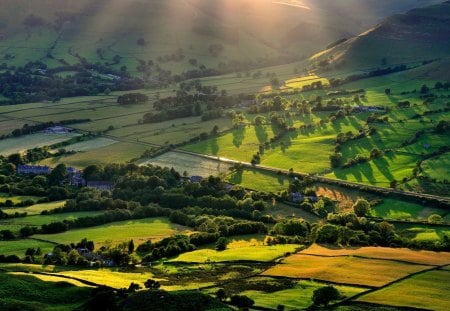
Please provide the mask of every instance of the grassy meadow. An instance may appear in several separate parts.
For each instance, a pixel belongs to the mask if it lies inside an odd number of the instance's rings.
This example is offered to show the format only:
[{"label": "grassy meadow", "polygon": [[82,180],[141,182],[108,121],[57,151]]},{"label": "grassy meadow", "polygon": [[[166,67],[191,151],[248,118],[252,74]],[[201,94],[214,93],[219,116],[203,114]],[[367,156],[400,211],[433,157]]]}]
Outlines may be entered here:
[{"label": "grassy meadow", "polygon": [[5,213],[10,214],[14,214],[15,212],[19,212],[21,213],[26,212],[27,216],[38,215],[43,211],[46,210],[51,210],[64,206],[65,202],[66,201],[57,201],[53,202],[35,204],[30,206],[24,207],[2,208],[1,210]]},{"label": "grassy meadow", "polygon": [[448,310],[448,294],[450,291],[450,284],[448,281],[450,277],[450,271],[440,270],[435,270],[416,275],[384,288],[360,297],[357,300],[371,303],[384,304],[401,307],[411,307],[428,309],[431,308],[437,311],[443,311]]},{"label": "grassy meadow", "polygon": [[37,234],[32,237],[52,242],[68,244],[72,242],[77,242],[84,238],[88,238],[94,241],[97,247],[109,244],[116,244],[133,239],[136,246],[150,239],[154,240],[158,240],[176,233],[189,232],[188,228],[170,223],[167,218],[146,218],[148,219],[131,220],[116,222],[94,227],[72,230],[61,233],[53,234]]},{"label": "grassy meadow", "polygon": [[266,262],[275,260],[275,259],[283,256],[287,253],[293,253],[298,247],[298,245],[293,245],[288,244],[284,245],[276,245],[272,246],[260,245],[236,247],[232,246],[223,251],[218,251],[210,249],[201,249],[182,254],[171,260],[175,262],[184,262],[203,263],[208,260],[214,262],[250,261],[259,261]]}]

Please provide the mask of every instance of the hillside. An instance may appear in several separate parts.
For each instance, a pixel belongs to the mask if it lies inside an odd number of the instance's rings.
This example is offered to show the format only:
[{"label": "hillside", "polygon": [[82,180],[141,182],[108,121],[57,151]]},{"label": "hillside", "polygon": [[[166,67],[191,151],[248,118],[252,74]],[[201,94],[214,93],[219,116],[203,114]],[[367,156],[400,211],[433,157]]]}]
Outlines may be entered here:
[{"label": "hillside", "polygon": [[[447,57],[450,53],[450,2],[446,1],[440,4],[411,10],[404,14],[395,15],[386,19],[371,29],[311,58],[314,62],[331,63],[331,68],[346,69],[352,69],[388,66],[401,63],[418,62]],[[442,75],[434,78],[445,78]]]},{"label": "hillside", "polygon": [[83,62],[100,63],[115,69],[126,66],[129,72],[140,76],[144,70],[136,68],[140,60],[147,62],[151,60],[161,68],[175,73],[202,68],[210,68],[228,71],[278,63],[284,63],[307,56],[322,49],[331,42],[360,33],[378,22],[382,18],[416,7],[440,2],[435,0],[397,1],[364,1],[364,5],[355,0],[333,1],[326,0],[318,1],[306,0],[302,1],[212,0],[168,0],[164,1],[146,0],[125,1],[121,0],[81,1],[37,0],[31,3],[25,0],[6,0],[0,2],[0,62],[10,66],[22,65],[29,61],[39,60],[51,67],[56,67]]}]

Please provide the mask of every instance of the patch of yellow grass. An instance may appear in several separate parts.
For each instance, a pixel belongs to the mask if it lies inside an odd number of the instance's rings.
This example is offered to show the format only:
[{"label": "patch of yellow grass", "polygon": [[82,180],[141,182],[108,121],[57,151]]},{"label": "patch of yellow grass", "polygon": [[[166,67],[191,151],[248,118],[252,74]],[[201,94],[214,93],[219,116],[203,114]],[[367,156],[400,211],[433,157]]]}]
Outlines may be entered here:
[{"label": "patch of yellow grass", "polygon": [[300,254],[295,254],[286,258],[282,263],[277,265],[262,274],[272,276],[283,276],[295,278],[303,278],[314,279],[337,283],[372,286],[381,286],[412,273],[424,270],[430,267],[413,264],[406,264],[392,261],[351,257],[325,257]]},{"label": "patch of yellow grass", "polygon": [[334,248],[328,248],[314,243],[312,246],[300,252],[303,254],[308,254],[324,256],[341,256],[345,255],[354,256],[360,256],[370,258],[382,259],[399,260],[418,264],[439,265],[450,264],[450,252],[441,252],[425,251],[423,250],[417,251],[405,248],[370,247],[350,248],[342,248],[338,249]]}]

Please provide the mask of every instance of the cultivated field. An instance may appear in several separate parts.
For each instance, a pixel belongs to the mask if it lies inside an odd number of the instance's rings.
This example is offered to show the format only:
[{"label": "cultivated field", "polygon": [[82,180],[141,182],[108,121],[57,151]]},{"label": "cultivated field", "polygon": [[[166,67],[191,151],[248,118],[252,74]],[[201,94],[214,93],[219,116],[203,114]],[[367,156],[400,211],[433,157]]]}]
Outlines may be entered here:
[{"label": "cultivated field", "polygon": [[330,248],[317,244],[313,244],[312,246],[300,252],[300,254],[323,256],[352,256],[376,259],[382,259],[402,261],[418,264],[431,265],[441,265],[450,264],[450,253],[444,252],[436,252],[420,250],[419,251],[403,248],[373,247],[347,248],[335,248],[337,247]]},{"label": "cultivated field", "polygon": [[366,286],[382,286],[397,279],[428,268],[428,266],[376,259],[370,259],[354,257],[335,257],[299,254],[295,254],[286,258],[283,262],[264,272],[263,275],[272,276],[282,276],[294,278],[299,278],[312,279],[341,284],[348,284]]}]

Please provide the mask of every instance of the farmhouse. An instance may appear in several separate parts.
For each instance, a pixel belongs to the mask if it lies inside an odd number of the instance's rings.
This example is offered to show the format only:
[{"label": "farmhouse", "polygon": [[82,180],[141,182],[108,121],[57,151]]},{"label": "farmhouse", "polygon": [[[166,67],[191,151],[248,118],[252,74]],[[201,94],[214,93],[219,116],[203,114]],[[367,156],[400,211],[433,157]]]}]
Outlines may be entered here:
[{"label": "farmhouse", "polygon": [[356,107],[353,107],[353,109],[352,111],[356,113],[369,112],[384,112],[385,110],[386,109],[382,106],[360,106]]},{"label": "farmhouse", "polygon": [[109,181],[87,181],[86,186],[91,188],[95,188],[101,190],[107,190],[112,191],[114,188],[114,183]]},{"label": "farmhouse", "polygon": [[46,166],[41,166],[23,165],[18,165],[17,168],[17,174],[23,175],[32,174],[39,175],[43,175],[50,174],[52,170],[50,167]]}]

